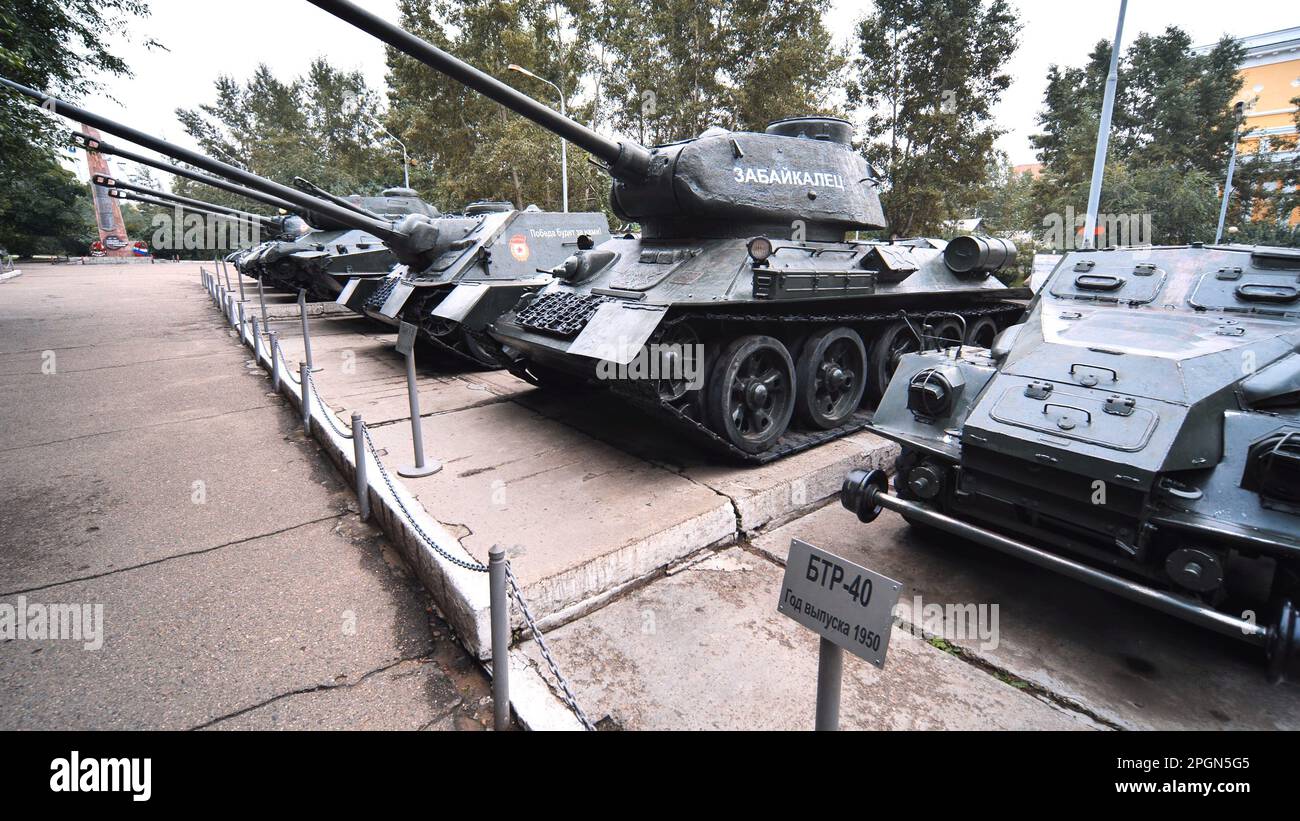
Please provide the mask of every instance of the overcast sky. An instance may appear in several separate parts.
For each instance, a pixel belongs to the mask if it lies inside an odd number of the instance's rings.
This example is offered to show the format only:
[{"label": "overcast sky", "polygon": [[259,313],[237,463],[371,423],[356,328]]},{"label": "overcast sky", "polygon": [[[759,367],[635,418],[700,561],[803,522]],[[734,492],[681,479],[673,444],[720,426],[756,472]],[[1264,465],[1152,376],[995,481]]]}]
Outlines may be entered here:
[{"label": "overcast sky", "polygon": [[[337,68],[362,70],[373,87],[384,88],[384,52],[379,42],[302,0],[151,0],[152,15],[112,45],[134,71],[133,79],[111,79],[104,84],[114,99],[87,99],[86,107],[171,140],[191,145],[173,115],[174,108],[212,101],[214,79],[223,72],[244,80],[259,62],[266,62],[278,77],[287,79],[303,72],[314,57],[324,54]],[[1099,39],[1112,39],[1120,0],[1096,0],[1087,4],[1065,0],[1017,0],[1023,23],[1018,52],[1007,68],[1014,81],[996,111],[996,120],[1008,132],[998,144],[1016,164],[1035,161],[1027,138],[1033,132],[1050,64],[1079,65]],[[1139,32],[1157,32],[1174,23],[1189,32],[1196,44],[1212,42],[1225,33],[1238,36],[1262,33],[1300,24],[1299,7],[1280,0],[1130,0],[1124,36],[1126,45]],[[834,0],[831,29],[846,36],[853,24],[871,5],[863,0]],[[360,0],[360,4],[388,19],[396,19],[395,0]],[[150,37],[163,43],[168,50],[146,50],[141,43]],[[476,55],[459,55],[473,62]]]}]

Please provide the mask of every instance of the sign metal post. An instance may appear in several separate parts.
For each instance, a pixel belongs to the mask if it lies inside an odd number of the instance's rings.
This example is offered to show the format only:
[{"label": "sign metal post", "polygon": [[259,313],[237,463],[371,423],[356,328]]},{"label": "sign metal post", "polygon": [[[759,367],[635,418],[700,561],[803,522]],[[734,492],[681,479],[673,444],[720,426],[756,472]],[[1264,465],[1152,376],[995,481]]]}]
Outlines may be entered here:
[{"label": "sign metal post", "polygon": [[820,636],[815,727],[818,731],[838,729],[843,660],[845,650],[883,669],[893,623],[893,613],[901,591],[901,583],[794,538],[788,557],[777,610]]}]

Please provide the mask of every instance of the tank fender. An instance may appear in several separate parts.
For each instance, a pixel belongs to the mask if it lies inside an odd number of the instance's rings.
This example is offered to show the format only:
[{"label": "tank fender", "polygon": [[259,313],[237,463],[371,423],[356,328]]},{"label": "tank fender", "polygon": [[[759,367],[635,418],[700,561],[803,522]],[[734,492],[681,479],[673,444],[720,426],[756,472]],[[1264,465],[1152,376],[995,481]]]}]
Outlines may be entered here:
[{"label": "tank fender", "polygon": [[622,299],[616,299],[599,306],[594,314],[569,347],[568,353],[623,365],[631,364],[666,315],[667,305],[649,305]]},{"label": "tank fender", "polygon": [[549,282],[549,278],[540,278],[523,282],[461,282],[432,310],[432,316],[457,322],[473,331],[481,331],[517,303],[523,294],[542,287]]}]

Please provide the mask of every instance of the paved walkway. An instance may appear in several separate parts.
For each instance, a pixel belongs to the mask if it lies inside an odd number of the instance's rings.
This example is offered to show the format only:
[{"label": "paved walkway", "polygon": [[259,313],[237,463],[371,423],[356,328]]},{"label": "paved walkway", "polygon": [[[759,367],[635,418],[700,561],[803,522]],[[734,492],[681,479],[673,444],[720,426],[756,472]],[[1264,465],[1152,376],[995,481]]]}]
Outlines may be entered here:
[{"label": "paved walkway", "polygon": [[[477,667],[456,645],[419,584],[377,530],[357,522],[354,498],[313,441],[304,439],[294,417],[220,319],[198,282],[197,264],[107,266],[27,266],[22,277],[0,284],[0,575],[0,728],[230,728],[479,729],[491,718],[487,684]],[[86,628],[80,640],[41,639],[40,615],[58,614],[57,603],[82,605],[62,612],[64,627]]]}]

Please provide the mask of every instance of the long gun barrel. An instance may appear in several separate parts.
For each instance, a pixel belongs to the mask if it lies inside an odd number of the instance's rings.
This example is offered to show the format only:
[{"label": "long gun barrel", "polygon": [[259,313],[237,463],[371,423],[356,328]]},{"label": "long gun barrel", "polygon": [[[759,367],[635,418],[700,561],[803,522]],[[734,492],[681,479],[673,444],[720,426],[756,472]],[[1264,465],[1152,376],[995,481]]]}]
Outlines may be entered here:
[{"label": "long gun barrel", "polygon": [[407,236],[396,230],[392,223],[373,219],[336,205],[307,195],[295,189],[258,176],[244,170],[172,144],[6,78],[0,76],[0,84],[38,102],[42,108],[83,123],[207,171],[242,183],[255,189],[290,202],[307,211],[320,214],[341,224],[365,230],[386,242],[401,244]]},{"label": "long gun barrel", "polygon": [[344,0],[308,0],[313,4],[379,39],[395,49],[439,71],[579,146],[604,162],[616,177],[635,179],[645,178],[649,170],[651,154],[646,148],[632,141],[610,139],[588,128],[393,24]]},{"label": "long gun barrel", "polygon": [[295,177],[293,183],[298,187],[306,192],[368,217],[376,219],[383,219],[380,215],[373,212],[334,194],[301,177]]},{"label": "long gun barrel", "polygon": [[145,188],[99,174],[93,176],[93,183],[106,189],[133,192],[198,210],[199,209],[244,218],[254,218],[272,223],[280,222],[264,216],[190,198],[168,192]]},{"label": "long gun barrel", "polygon": [[129,161],[149,166],[265,204],[284,211],[299,211],[300,207],[280,198],[275,197],[229,182],[225,179],[171,164],[159,159],[136,153],[105,142],[80,132],[73,132],[71,136],[85,150],[116,156]]},{"label": "long gun barrel", "polygon": [[259,215],[234,211],[230,209],[223,209],[232,212],[226,213],[216,210],[217,206],[207,207],[201,207],[172,202],[119,189],[109,189],[109,195],[115,198],[132,201],[164,208],[177,208],[207,214],[221,218],[239,221],[245,220],[257,223],[261,226],[273,230],[279,230],[276,221]]}]

